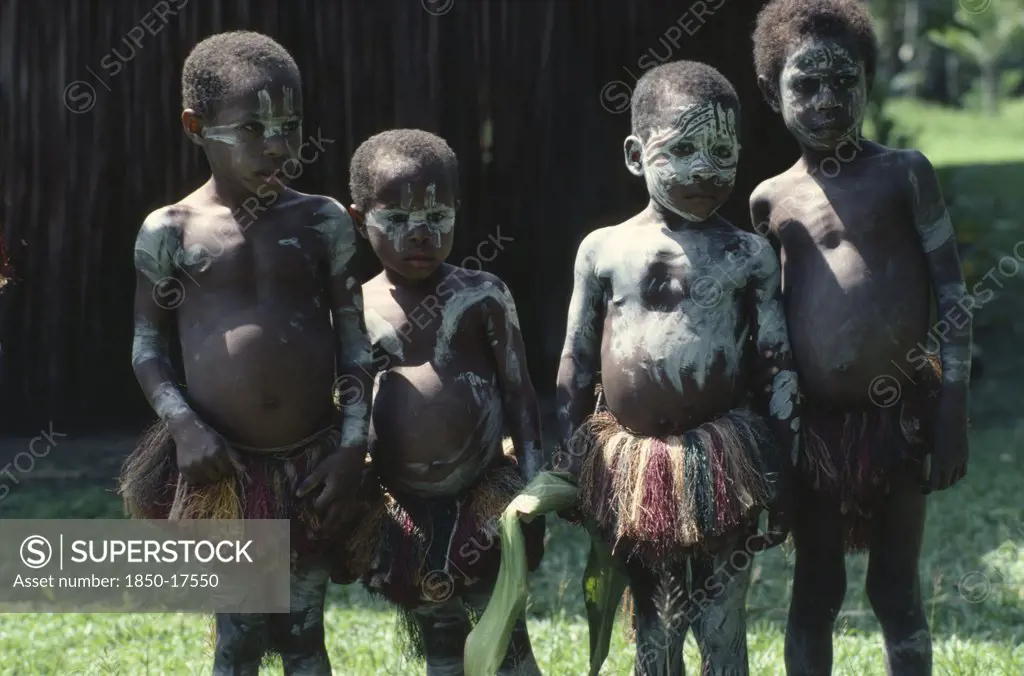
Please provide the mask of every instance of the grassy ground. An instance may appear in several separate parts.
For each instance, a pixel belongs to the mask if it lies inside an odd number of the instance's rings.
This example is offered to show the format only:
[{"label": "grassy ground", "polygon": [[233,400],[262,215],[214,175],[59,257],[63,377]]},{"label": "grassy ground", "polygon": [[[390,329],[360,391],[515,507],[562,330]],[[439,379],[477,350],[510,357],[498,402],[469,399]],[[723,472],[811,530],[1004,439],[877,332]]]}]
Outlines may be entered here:
[{"label": "grassy ground", "polygon": [[[1024,507],[1020,497],[1024,441],[1024,418],[1018,415],[1021,387],[1016,380],[1024,364],[1015,341],[1017,319],[1024,316],[1020,279],[1006,280],[1006,291],[977,317],[978,339],[986,350],[986,376],[975,384],[972,405],[972,457],[969,477],[959,488],[931,499],[921,571],[934,640],[936,674],[991,674],[1020,676],[1024,671]],[[0,674],[208,674],[211,659],[210,620],[196,615],[0,615]],[[941,171],[957,224],[968,222],[997,254],[1021,233],[1018,187],[1024,178],[1024,106],[1018,105],[994,121],[898,101],[893,108],[904,127],[921,129],[916,143]],[[548,552],[540,571],[531,578],[530,632],[544,674],[584,674],[587,669],[587,635],[579,585],[585,550],[582,534],[559,522],[549,529]],[[399,650],[395,621],[387,608],[355,587],[332,587],[327,618],[329,651],[337,673],[353,675],[423,673],[423,666],[405,661]],[[756,674],[782,674],[783,633],[790,587],[792,552],[783,547],[757,559],[749,598],[751,670]],[[848,560],[849,588],[835,636],[835,674],[865,676],[884,674],[880,634],[864,593],[865,556],[854,556]],[[58,477],[49,482],[27,480],[0,503],[3,517],[119,516],[119,505],[106,488]],[[619,627],[604,674],[629,674],[634,651]],[[696,646],[689,639],[687,663],[697,665]],[[975,277],[986,273],[984,257],[977,258]],[[1003,239],[989,237],[997,227]]]}]

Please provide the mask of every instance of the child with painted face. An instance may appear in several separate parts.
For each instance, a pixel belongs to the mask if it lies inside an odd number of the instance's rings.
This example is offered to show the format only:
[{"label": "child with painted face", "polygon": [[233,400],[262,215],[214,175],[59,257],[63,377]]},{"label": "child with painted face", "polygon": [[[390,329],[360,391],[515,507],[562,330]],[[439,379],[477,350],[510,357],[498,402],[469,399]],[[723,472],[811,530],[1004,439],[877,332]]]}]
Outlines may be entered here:
[{"label": "child with painted face", "polygon": [[[206,183],[176,203],[153,211],[142,225],[134,248],[137,273],[133,366],[142,390],[160,419],[126,463],[120,485],[130,514],[143,518],[291,519],[292,525],[291,613],[267,615],[217,614],[214,673],[256,674],[266,652],[281,655],[285,673],[331,674],[324,643],[323,602],[330,574],[328,541],[347,517],[348,502],[365,464],[370,405],[348,406],[340,415],[334,403],[335,376],[371,387],[371,350],[362,315],[361,291],[349,268],[355,249],[355,229],[346,209],[330,197],[298,193],[285,185],[302,139],[301,76],[289,52],[268,37],[247,31],[210,36],[195,47],[183,65],[183,122],[186,136],[205,151],[212,174]],[[179,337],[187,388],[182,388],[170,362],[170,340],[175,331]]]},{"label": "child with painted face", "polygon": [[[363,286],[366,322],[374,348],[375,379],[369,453],[382,490],[369,517],[350,541],[363,547],[344,560],[354,562],[368,589],[395,604],[404,615],[418,653],[426,656],[427,674],[462,674],[464,643],[471,628],[468,610],[484,611],[500,564],[497,518],[539,469],[542,440],[538,404],[529,373],[515,304],[504,282],[490,273],[453,266],[444,262],[452,249],[459,192],[456,156],[443,139],[424,131],[404,129],[384,132],[366,140],[351,160],[351,191],[360,234],[367,239],[385,269]],[[500,673],[539,673],[532,654],[524,618],[518,618]],[[539,520],[524,527],[530,568],[538,566],[543,549],[544,523]]]},{"label": "child with painted face", "polygon": [[[919,151],[890,149],[862,138],[861,127],[878,51],[868,8],[855,0],[776,0],[762,10],[753,39],[758,81],[765,96],[801,146],[801,157],[792,168],[760,185],[750,197],[751,220],[781,253],[784,276],[783,293],[804,404],[802,421],[803,441],[794,484],[795,575],[785,651],[789,674],[828,674],[832,666],[832,629],[846,592],[845,552],[868,549],[867,593],[883,631],[890,674],[931,674],[931,642],[923,609],[918,568],[925,514],[925,493],[954,486],[966,473],[972,298],[966,294],[954,233],[932,166]],[[940,319],[931,325],[929,315],[934,294]]]},{"label": "child with painted face", "polygon": [[[658,66],[641,77],[632,100],[632,134],[624,143],[628,171],[645,179],[651,199],[646,209],[623,223],[591,232],[579,246],[565,343],[558,375],[558,412],[564,449],[556,457],[556,467],[579,477],[579,512],[622,565],[634,598],[638,674],[681,674],[685,634],[692,627],[702,652],[704,674],[746,674],[745,605],[752,553],[785,537],[781,482],[798,430],[797,394],[780,294],[779,264],[766,240],[732,226],[716,212],[732,192],[739,155],[739,103],[733,87],[718,71],[702,63],[681,61]],[[761,372],[775,372],[770,405],[751,390]],[[757,520],[766,507],[771,511],[772,535],[757,535]],[[595,390],[600,372],[603,404],[595,412]]]}]

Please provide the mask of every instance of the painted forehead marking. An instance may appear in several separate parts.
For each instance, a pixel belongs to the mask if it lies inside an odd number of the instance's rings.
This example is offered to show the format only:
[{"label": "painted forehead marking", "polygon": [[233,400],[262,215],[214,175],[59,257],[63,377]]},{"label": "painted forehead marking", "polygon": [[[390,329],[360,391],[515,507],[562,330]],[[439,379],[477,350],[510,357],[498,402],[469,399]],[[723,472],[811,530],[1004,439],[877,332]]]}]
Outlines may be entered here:
[{"label": "painted forehead marking", "polygon": [[675,140],[687,138],[706,140],[721,138],[736,141],[736,128],[735,111],[730,108],[726,108],[719,102],[705,102],[686,105],[676,109],[674,122],[667,127],[653,129],[644,150],[656,151],[665,145]]},{"label": "painted forehead marking", "polygon": [[789,58],[786,70],[814,71],[819,70],[860,69],[860,62],[852,56],[848,50],[833,41],[810,40],[798,48]]},{"label": "painted forehead marking", "polygon": [[[289,87],[282,87],[282,103],[279,115],[274,115],[273,104],[269,91],[265,88],[258,91],[257,95],[259,106],[256,116],[258,122],[265,126],[261,137],[266,139],[293,132],[284,128],[286,124],[302,121],[295,113],[294,104],[294,90]],[[249,123],[248,120],[225,125],[213,125],[203,128],[202,136],[207,139],[220,141],[232,145],[237,145],[241,142],[237,135],[241,127]]]}]

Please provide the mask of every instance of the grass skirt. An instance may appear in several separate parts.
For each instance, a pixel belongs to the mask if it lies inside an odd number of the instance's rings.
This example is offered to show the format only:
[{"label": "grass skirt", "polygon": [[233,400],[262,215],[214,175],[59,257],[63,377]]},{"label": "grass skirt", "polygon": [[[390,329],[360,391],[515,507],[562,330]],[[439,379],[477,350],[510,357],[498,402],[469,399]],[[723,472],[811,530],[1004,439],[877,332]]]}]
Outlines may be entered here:
[{"label": "grass skirt", "polygon": [[903,388],[901,398],[889,407],[872,406],[861,410],[842,409],[818,405],[809,400],[803,403],[801,413],[802,452],[798,461],[798,476],[801,483],[809,486],[817,493],[835,501],[842,516],[844,539],[847,551],[859,551],[868,547],[871,517],[894,483],[914,480],[921,475],[923,459],[931,449],[936,404],[941,393],[941,366],[933,356],[926,367],[912,373],[916,386]]},{"label": "grass skirt", "polygon": [[[497,521],[505,509],[525,486],[517,467],[510,440],[505,441],[505,453],[465,495],[448,498],[425,498],[379,489],[375,503],[348,539],[346,560],[333,573],[336,581],[359,575],[367,589],[407,611],[425,604],[445,601],[481,580],[494,581],[501,563]],[[525,527],[530,570],[536,569],[543,554],[544,521],[540,519]]]},{"label": "grass skirt", "polygon": [[714,547],[715,541],[745,526],[775,498],[777,472],[781,469],[774,439],[764,419],[742,407],[680,435],[661,438],[638,436],[618,423],[610,412],[600,410],[586,420],[571,440],[569,452],[584,459],[580,477],[580,511],[593,520],[616,556],[627,560],[637,556],[642,564],[652,566],[668,558],[676,558]]},{"label": "grass skirt", "polygon": [[301,500],[295,497],[295,489],[319,462],[338,447],[340,430],[331,429],[293,449],[280,452],[259,452],[240,450],[238,454],[243,471],[212,485],[197,487],[190,485],[178,472],[175,443],[165,422],[161,421],[149,428],[124,463],[119,481],[119,488],[128,516],[138,519],[290,519],[292,523],[291,539],[293,551],[303,555],[315,550],[309,534],[318,526],[313,506],[313,494]]}]

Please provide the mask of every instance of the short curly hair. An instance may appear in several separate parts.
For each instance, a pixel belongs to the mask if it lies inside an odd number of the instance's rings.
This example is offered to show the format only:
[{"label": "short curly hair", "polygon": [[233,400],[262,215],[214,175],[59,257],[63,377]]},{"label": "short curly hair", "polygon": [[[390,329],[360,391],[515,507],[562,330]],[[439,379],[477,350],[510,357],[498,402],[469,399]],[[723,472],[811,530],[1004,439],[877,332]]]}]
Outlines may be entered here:
[{"label": "short curly hair", "polygon": [[647,141],[652,125],[658,117],[659,110],[664,106],[666,97],[674,94],[689,96],[699,101],[724,100],[733,103],[738,116],[740,106],[738,97],[732,84],[716,69],[702,62],[680,60],[659,65],[646,72],[638,81],[631,102],[631,118],[632,133],[643,141]]},{"label": "short curly hair", "polygon": [[377,194],[378,167],[382,163],[405,159],[414,163],[421,169],[440,168],[449,178],[457,200],[459,193],[457,156],[444,139],[434,134],[419,129],[398,129],[381,132],[367,139],[355,150],[350,163],[350,191],[353,202],[357,208],[365,213],[372,204]]},{"label": "short curly hair", "polygon": [[772,91],[776,91],[788,48],[808,37],[827,38],[847,38],[853,41],[864,64],[867,83],[870,90],[874,77],[878,53],[878,46],[871,15],[862,0],[773,0],[760,11],[752,38],[755,67],[757,75],[766,78]]},{"label": "short curly hair", "polygon": [[215,114],[217,106],[226,98],[239,91],[270,72],[282,72],[301,89],[301,76],[298,66],[289,52],[272,38],[259,33],[248,31],[232,31],[213,35],[199,42],[184,61],[182,76],[182,109],[194,109],[200,116],[207,117]]}]

